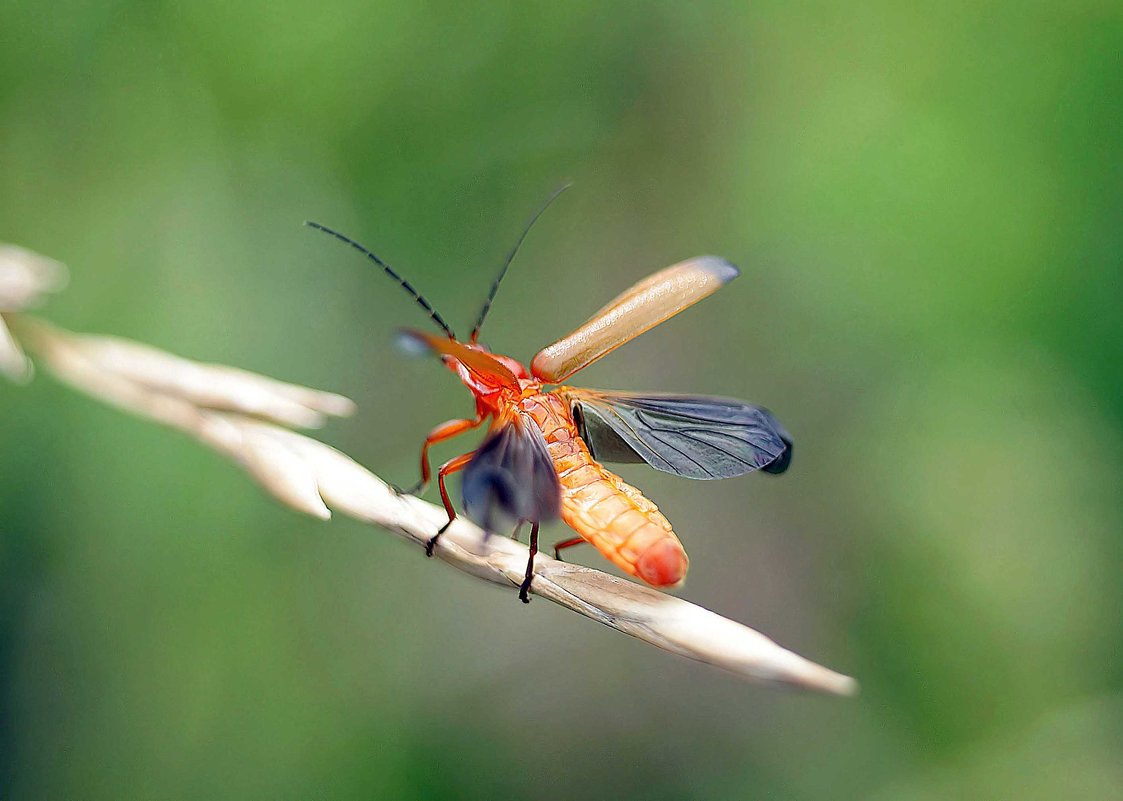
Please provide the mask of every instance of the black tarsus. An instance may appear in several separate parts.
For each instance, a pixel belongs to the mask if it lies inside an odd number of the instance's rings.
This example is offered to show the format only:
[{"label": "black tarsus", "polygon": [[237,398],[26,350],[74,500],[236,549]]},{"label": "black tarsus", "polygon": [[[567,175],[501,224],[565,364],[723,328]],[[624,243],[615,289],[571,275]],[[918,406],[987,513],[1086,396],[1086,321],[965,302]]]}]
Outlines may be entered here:
[{"label": "black tarsus", "polygon": [[433,557],[436,545],[441,537],[451,524],[452,520],[442,526],[437,533],[426,541],[425,552],[427,557]]},{"label": "black tarsus", "polygon": [[529,553],[524,580],[520,586],[519,593],[519,599],[524,603],[531,603],[528,595],[533,577],[533,572],[535,557],[538,551],[538,546],[539,522],[533,521],[530,534]]},{"label": "black tarsus", "polygon": [[389,276],[397,281],[404,290],[408,292],[428,315],[444,332],[451,339],[455,339],[454,333],[444,320],[428,301],[405,279],[401,276],[390,266],[368,249],[354,240],[332,229],[313,221],[305,221],[305,225],[325,233],[350,246],[367,257],[383,269]]},{"label": "black tarsus", "polygon": [[495,279],[470,335],[469,341],[473,343],[478,340],[479,333],[488,314],[499,287],[527,235],[539,218],[554,201],[559,196],[573,184],[567,183],[557,189],[539,209],[529,221],[513,248],[509,253],[500,271]]}]

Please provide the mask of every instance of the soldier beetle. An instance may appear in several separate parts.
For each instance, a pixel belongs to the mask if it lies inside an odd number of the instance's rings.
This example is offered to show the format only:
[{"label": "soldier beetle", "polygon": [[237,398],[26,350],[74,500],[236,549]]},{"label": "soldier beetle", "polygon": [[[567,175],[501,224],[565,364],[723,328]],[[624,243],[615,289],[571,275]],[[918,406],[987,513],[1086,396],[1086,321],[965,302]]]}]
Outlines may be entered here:
[{"label": "soldier beetle", "polygon": [[768,410],[729,398],[579,389],[562,383],[580,370],[644,332],[706,298],[740,274],[728,261],[712,256],[697,257],[663,269],[626,290],[569,335],[540,350],[528,369],[513,358],[491,352],[478,337],[504,276],[535,221],[566,187],[560,188],[532,217],[496,277],[467,341],[461,341],[425,297],[378,256],[354,240],[315,222],[305,223],[353,247],[384,270],[419,304],[444,335],[408,330],[401,332],[401,345],[437,355],[474,395],[475,416],[447,421],[430,431],[421,450],[420,481],[409,493],[421,494],[431,482],[430,447],[488,423],[488,432],[479,448],[445,462],[437,469],[437,484],[449,521],[428,541],[427,554],[457,515],[446,485],[447,476],[462,470],[462,504],[465,514],[489,534],[530,523],[530,554],[518,598],[527,603],[541,525],[560,516],[579,536],[554,545],[555,558],[566,548],[587,541],[621,569],[655,587],[672,588],[684,580],[689,560],[670,523],[645,496],[604,467],[602,462],[644,462],[658,470],[693,479],[722,479],[758,470],[779,475],[789,467],[793,441]]}]

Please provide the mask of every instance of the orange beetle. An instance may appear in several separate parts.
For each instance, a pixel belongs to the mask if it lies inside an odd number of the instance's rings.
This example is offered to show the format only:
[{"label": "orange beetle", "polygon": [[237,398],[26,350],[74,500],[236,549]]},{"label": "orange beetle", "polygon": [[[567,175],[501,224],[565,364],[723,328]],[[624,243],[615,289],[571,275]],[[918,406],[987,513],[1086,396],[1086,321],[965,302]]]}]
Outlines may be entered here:
[{"label": "orange beetle", "polygon": [[356,241],[317,223],[307,223],[360,251],[400,283],[444,333],[444,337],[416,331],[402,331],[402,345],[438,355],[475,396],[475,416],[445,422],[431,431],[421,450],[421,482],[409,492],[422,493],[430,481],[429,447],[491,421],[487,435],[478,449],[445,462],[437,471],[439,491],[450,520],[428,541],[428,554],[457,515],[446,485],[448,475],[463,470],[462,503],[466,515],[489,533],[530,522],[530,556],[518,597],[527,603],[541,523],[560,517],[580,536],[555,544],[554,552],[587,541],[623,570],[658,588],[672,587],[684,580],[689,560],[669,522],[641,492],[604,467],[601,462],[644,462],[659,470],[694,479],[728,478],[760,469],[777,475],[788,468],[793,450],[790,437],[767,410],[732,399],[690,395],[644,394],[578,389],[560,383],[628,341],[706,297],[739,275],[737,268],[716,256],[698,257],[663,269],[619,295],[570,335],[542,349],[527,368],[511,357],[492,353],[477,340],[501,281],[532,225],[565,187],[561,188],[530,220],[497,276],[467,342],[461,342],[428,301],[386,263]]}]

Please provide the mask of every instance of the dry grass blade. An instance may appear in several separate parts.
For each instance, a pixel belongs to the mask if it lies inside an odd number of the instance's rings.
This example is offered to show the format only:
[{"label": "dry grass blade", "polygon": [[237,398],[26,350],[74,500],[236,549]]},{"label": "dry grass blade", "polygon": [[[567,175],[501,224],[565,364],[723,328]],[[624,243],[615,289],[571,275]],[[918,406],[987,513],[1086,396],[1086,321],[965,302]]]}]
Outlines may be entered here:
[{"label": "dry grass blade", "polygon": [[[351,405],[347,399],[225,368],[212,369],[128,341],[116,340],[107,348],[102,338],[71,334],[41,321],[21,316],[12,318],[20,335],[34,354],[64,383],[129,412],[184,431],[241,464],[265,488],[288,505],[324,520],[331,516],[316,490],[314,479],[301,462],[269,435],[284,430],[258,419],[197,404],[198,397],[188,382],[179,381],[174,374],[184,367],[207,371],[214,385],[207,398],[221,398],[229,406],[254,409],[261,416],[318,421],[323,412],[295,404],[295,388],[321,407],[350,411]],[[136,370],[121,370],[122,353],[142,353],[145,364]],[[286,414],[265,415],[265,410],[274,411],[285,408]],[[266,390],[273,386],[281,388],[271,396]],[[147,380],[136,380],[139,373]]]},{"label": "dry grass blade", "polygon": [[[538,554],[531,592],[657,647],[729,670],[746,678],[840,695],[856,694],[857,682],[788,651],[758,632],[691,603],[590,568],[558,561]],[[448,518],[443,509],[411,496],[399,496],[380,479],[337,450],[305,436],[256,423],[260,429],[269,429],[268,435],[298,455],[314,476],[320,495],[329,506],[358,519],[387,528],[421,547]],[[460,517],[439,541],[437,556],[474,576],[511,588],[513,595],[523,578],[528,552],[525,545],[497,536],[485,542],[482,530]]]},{"label": "dry grass blade", "polygon": [[178,357],[148,346],[116,337],[81,335],[73,337],[73,343],[87,358],[106,370],[161,394],[180,397],[200,407],[234,412],[270,420],[283,425],[304,428],[320,427],[325,423],[327,415],[346,416],[354,412],[354,404],[348,399],[332,393],[322,392],[264,377],[254,373],[221,365],[203,364]]},{"label": "dry grass blade", "polygon": [[67,284],[68,274],[64,265],[34,252],[12,245],[0,244],[0,311],[18,311],[35,305],[43,295],[61,290]]},{"label": "dry grass blade", "polygon": [[116,337],[76,334],[58,329],[41,320],[10,315],[11,323],[27,346],[40,353],[54,367],[79,372],[96,387],[116,381],[156,397],[177,399],[199,410],[224,411],[271,421],[287,426],[310,428],[322,426],[328,416],[347,416],[355,410],[353,402],[342,396],[279,381],[236,368],[194,362],[142,344]]},{"label": "dry grass blade", "polygon": [[31,362],[25,355],[19,344],[12,335],[6,324],[4,316],[0,315],[0,372],[13,381],[20,383],[27,383],[33,375],[33,367]]},{"label": "dry grass blade", "polygon": [[3,313],[17,312],[37,303],[44,294],[62,289],[67,281],[67,272],[63,265],[33,252],[15,246],[0,244],[0,372],[12,380],[21,383],[29,381],[33,374],[32,363],[26,358],[21,347],[8,328]]}]

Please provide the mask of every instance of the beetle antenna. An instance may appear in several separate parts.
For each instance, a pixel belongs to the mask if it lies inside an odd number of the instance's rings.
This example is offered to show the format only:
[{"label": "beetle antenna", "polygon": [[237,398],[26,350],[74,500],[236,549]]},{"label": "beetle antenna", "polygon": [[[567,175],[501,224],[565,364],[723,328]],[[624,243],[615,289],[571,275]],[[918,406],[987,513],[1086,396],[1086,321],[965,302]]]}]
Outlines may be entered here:
[{"label": "beetle antenna", "polygon": [[559,195],[572,186],[572,183],[566,183],[556,190],[539,209],[529,221],[513,248],[508,255],[501,269],[492,285],[487,298],[480,312],[469,339],[471,343],[477,342],[480,330],[489,312],[500,285],[526,237],[530,230],[540,217]]},{"label": "beetle antenna", "polygon": [[428,315],[445,333],[451,339],[456,340],[454,333],[444,320],[426,299],[406,280],[398,274],[395,270],[367,248],[346,236],[321,224],[311,221],[305,221],[305,225],[325,233],[348,245],[361,253],[378,265],[406,291],[426,311]]}]

